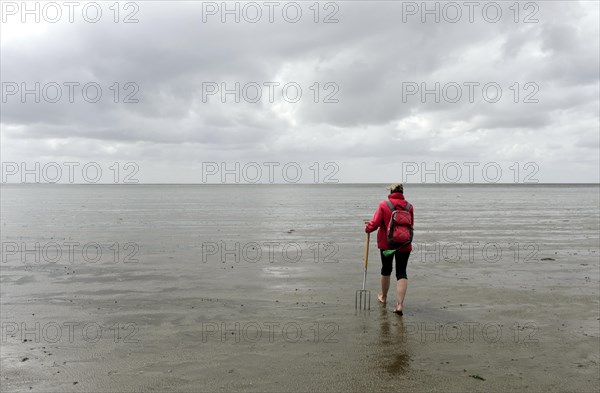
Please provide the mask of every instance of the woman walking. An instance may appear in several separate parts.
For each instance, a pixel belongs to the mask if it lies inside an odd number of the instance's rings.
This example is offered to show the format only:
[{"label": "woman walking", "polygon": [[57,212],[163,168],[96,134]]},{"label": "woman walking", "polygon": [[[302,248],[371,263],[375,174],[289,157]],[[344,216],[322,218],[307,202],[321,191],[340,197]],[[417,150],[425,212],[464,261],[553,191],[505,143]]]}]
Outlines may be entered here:
[{"label": "woman walking", "polygon": [[370,233],[378,229],[377,242],[381,257],[382,264],[381,273],[381,292],[378,296],[378,300],[385,305],[387,301],[387,295],[390,285],[390,279],[394,258],[396,263],[397,293],[397,304],[393,311],[403,316],[403,304],[407,289],[407,278],[406,269],[412,246],[410,242],[396,249],[393,244],[389,244],[388,237],[388,229],[393,210],[402,211],[408,210],[410,217],[410,228],[411,234],[414,223],[414,210],[412,206],[404,197],[402,184],[393,184],[389,187],[390,193],[387,200],[381,201],[371,221],[366,223],[365,232]]}]

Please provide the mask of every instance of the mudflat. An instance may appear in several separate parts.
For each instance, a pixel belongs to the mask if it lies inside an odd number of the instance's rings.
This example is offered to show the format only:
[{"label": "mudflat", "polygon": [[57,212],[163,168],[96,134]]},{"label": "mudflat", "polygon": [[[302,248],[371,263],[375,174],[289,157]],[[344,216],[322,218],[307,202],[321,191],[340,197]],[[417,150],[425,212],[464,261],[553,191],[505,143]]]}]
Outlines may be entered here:
[{"label": "mudflat", "polygon": [[377,303],[380,262],[375,240],[371,237],[367,289],[372,291],[370,312],[354,310],[355,291],[361,287],[365,236],[363,220],[371,217],[379,201],[387,196],[383,185],[151,186],[1,185],[2,262],[0,266],[1,368],[1,391],[111,391],[128,392],[177,391],[278,392],[325,391],[596,391],[600,385],[599,185],[405,185],[405,196],[415,207],[415,242],[408,266],[409,285],[403,318],[392,313],[393,290],[387,307]]}]

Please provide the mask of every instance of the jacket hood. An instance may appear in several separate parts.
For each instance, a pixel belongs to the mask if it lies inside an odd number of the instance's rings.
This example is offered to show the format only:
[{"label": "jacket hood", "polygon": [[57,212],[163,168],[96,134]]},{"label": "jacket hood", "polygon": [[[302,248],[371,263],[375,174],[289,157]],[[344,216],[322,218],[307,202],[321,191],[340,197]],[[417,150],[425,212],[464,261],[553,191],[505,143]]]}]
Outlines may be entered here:
[{"label": "jacket hood", "polygon": [[398,192],[396,192],[388,195],[388,199],[395,205],[400,205],[403,207],[405,206],[407,202],[406,202],[403,194]]}]

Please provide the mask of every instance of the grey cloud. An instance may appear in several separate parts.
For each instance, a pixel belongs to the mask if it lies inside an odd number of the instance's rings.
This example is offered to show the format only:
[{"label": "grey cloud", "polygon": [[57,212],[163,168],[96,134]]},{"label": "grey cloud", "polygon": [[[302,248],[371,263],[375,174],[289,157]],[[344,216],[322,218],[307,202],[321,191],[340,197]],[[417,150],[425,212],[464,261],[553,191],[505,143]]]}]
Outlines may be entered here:
[{"label": "grey cloud", "polygon": [[[13,159],[29,151],[44,155],[77,155],[87,149],[101,157],[109,153],[149,161],[155,156],[176,161],[196,160],[195,155],[210,156],[227,153],[229,157],[289,157],[332,156],[351,159],[371,157],[394,160],[398,153],[426,157],[469,158],[524,151],[507,134],[518,136],[521,144],[537,144],[540,135],[545,135],[545,144],[538,149],[561,150],[565,156],[577,149],[598,148],[591,128],[598,125],[598,70],[599,66],[597,9],[585,2],[539,2],[538,23],[514,23],[510,14],[499,22],[422,23],[416,17],[403,24],[400,2],[340,2],[339,24],[314,24],[309,16],[298,23],[220,23],[215,19],[202,24],[200,2],[140,2],[139,24],[125,25],[103,20],[100,24],[66,23],[48,26],[47,33],[9,40],[2,45],[2,81],[81,82],[96,81],[102,85],[105,96],[100,102],[22,104],[13,99],[2,106],[3,155]],[[203,103],[202,82],[267,83],[276,79],[300,83],[304,96],[296,105],[284,102],[220,103],[218,94]],[[478,92],[475,103],[422,100],[417,96],[402,102],[402,82],[460,83],[472,81],[499,83],[503,89],[503,101],[495,104],[486,103]],[[110,87],[114,82],[134,82],[139,88],[136,104],[113,103]],[[511,86],[519,81],[521,102],[528,91],[521,89],[527,81],[539,84],[538,104],[513,103]],[[574,144],[565,146],[558,131],[583,118],[587,125],[571,128]],[[338,103],[324,103],[326,81],[339,85]],[[310,88],[317,81],[321,86],[319,103],[314,102]],[[47,140],[62,140],[61,152],[47,148]]]}]

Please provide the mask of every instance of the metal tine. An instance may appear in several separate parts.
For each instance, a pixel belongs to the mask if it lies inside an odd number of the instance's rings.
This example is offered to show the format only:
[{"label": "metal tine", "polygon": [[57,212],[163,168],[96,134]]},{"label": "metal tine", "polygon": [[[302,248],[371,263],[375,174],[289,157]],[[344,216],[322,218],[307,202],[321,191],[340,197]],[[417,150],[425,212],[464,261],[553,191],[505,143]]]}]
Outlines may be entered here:
[{"label": "metal tine", "polygon": [[366,244],[364,264],[363,273],[363,278],[362,289],[356,291],[355,300],[355,309],[370,310],[371,298],[371,294],[370,290],[365,289],[367,273],[368,260],[369,246],[370,235],[371,234],[367,233],[366,240]]}]

